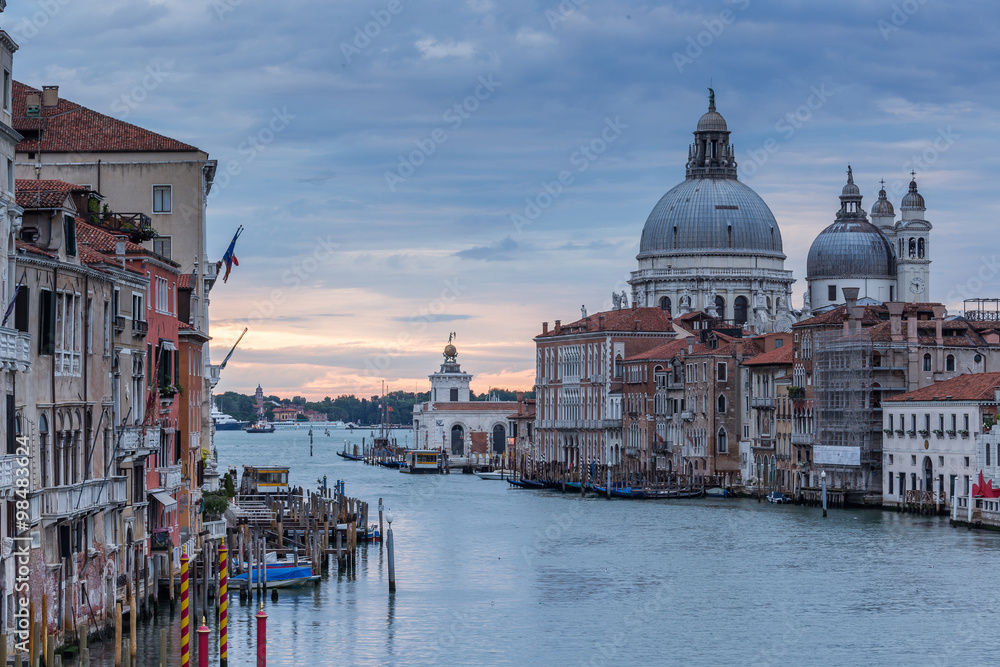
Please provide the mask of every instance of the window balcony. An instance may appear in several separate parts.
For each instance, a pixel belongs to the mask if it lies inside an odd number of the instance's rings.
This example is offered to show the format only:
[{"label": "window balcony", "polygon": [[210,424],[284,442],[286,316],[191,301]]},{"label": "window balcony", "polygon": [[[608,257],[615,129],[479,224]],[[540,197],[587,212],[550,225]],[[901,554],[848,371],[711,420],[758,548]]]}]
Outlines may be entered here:
[{"label": "window balcony", "polygon": [[114,317],[113,325],[114,329],[117,333],[123,333],[126,327],[126,317],[118,315]]},{"label": "window balcony", "polygon": [[702,458],[707,457],[707,445],[703,444],[701,445],[697,445],[690,443],[685,443],[682,448],[682,456],[686,458]]},{"label": "window balcony", "polygon": [[30,334],[6,327],[0,327],[0,368],[7,370],[19,370],[23,372],[30,370]]},{"label": "window balcony", "polygon": [[752,397],[752,408],[775,409],[775,397]]},{"label": "window balcony", "polygon": [[638,456],[639,452],[639,447],[625,447],[625,455],[630,457],[634,457]]},{"label": "window balcony", "polygon": [[133,336],[145,338],[148,332],[148,324],[146,321],[138,320],[132,320],[132,332]]},{"label": "window balcony", "polygon": [[605,419],[600,422],[602,428],[607,429],[622,429],[622,418],[616,419]]},{"label": "window balcony", "polygon": [[0,497],[6,498],[10,498],[13,494],[15,490],[15,479],[16,471],[19,467],[17,460],[21,458],[21,463],[26,463],[27,457],[19,457],[14,454],[0,455]]},{"label": "window balcony", "polygon": [[808,446],[813,444],[813,438],[812,434],[793,433],[791,436],[791,444],[796,445]]},{"label": "window balcony", "polygon": [[137,455],[147,455],[159,449],[161,428],[155,426],[151,427],[130,426],[120,429],[121,438],[118,449],[118,457]]},{"label": "window balcony", "polygon": [[682,411],[680,414],[682,419],[686,420],[687,421],[691,421],[693,418],[693,413],[690,411]]},{"label": "window balcony", "polygon": [[58,520],[83,515],[90,511],[111,505],[124,504],[127,499],[126,476],[108,478],[108,480],[98,479],[70,485],[46,488],[41,491],[41,519]]},{"label": "window balcony", "polygon": [[160,477],[160,489],[170,493],[174,492],[182,486],[182,475],[181,466],[179,465],[161,467],[157,469]]}]

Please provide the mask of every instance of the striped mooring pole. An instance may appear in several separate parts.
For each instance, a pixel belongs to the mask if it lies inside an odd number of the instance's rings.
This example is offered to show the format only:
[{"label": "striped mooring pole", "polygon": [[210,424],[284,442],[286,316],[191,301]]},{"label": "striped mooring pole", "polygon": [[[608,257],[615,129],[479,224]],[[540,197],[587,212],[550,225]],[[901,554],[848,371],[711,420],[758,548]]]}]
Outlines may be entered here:
[{"label": "striped mooring pole", "polygon": [[268,616],[263,609],[263,601],[260,602],[260,610],[255,616],[257,620],[257,667],[266,667],[266,620]]},{"label": "striped mooring pole", "polygon": [[181,667],[190,667],[189,606],[189,557],[186,552],[186,546],[180,559],[181,575]]},{"label": "striped mooring pole", "polygon": [[224,543],[220,546],[219,553],[220,564],[219,597],[220,661],[220,667],[227,667],[228,658],[227,651],[227,617],[228,595],[228,551],[227,547]]}]

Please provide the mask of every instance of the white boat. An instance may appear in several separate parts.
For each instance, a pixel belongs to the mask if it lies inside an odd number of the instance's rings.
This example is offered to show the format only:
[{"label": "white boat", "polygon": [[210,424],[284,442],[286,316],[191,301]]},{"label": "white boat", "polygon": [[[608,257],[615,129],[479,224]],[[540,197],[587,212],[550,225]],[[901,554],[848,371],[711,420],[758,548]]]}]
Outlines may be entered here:
[{"label": "white boat", "polygon": [[240,430],[246,426],[249,422],[237,420],[230,415],[224,413],[213,405],[211,412],[211,418],[215,425],[216,430]]},{"label": "white boat", "polygon": [[436,450],[410,450],[406,452],[403,466],[399,469],[401,473],[414,474],[438,474],[443,472],[440,453]]},{"label": "white boat", "polygon": [[474,472],[475,475],[484,480],[502,480],[511,478],[517,475],[514,471],[506,470],[494,470],[496,471],[478,472]]}]

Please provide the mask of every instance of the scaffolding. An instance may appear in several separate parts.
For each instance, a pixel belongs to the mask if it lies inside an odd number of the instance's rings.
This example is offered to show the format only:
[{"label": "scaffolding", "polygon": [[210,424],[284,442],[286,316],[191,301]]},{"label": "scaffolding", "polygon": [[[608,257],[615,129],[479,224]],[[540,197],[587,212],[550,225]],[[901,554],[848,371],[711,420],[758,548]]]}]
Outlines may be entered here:
[{"label": "scaffolding", "polygon": [[[817,435],[814,447],[814,460],[819,466],[869,473],[881,468],[881,438],[873,439],[873,432],[881,430],[880,415],[872,406],[873,371],[871,363],[873,346],[869,330],[847,332],[839,331],[817,332],[814,348],[814,389]],[[865,481],[870,475],[865,474],[857,479],[862,491],[870,485]]]}]

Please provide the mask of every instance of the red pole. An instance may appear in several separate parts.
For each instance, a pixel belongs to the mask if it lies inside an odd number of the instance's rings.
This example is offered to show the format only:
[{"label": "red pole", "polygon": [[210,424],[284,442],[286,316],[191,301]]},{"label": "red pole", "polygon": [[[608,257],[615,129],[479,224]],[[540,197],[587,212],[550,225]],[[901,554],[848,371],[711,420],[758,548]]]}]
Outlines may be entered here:
[{"label": "red pole", "polygon": [[219,550],[220,564],[220,581],[219,600],[220,616],[219,620],[220,636],[220,667],[227,667],[228,657],[227,645],[228,643],[228,634],[227,621],[228,613],[227,609],[228,605],[228,549],[224,541]]},{"label": "red pole", "polygon": [[260,605],[260,610],[255,616],[257,620],[257,667],[266,667],[266,620],[268,616],[263,609],[263,601]]},{"label": "red pole", "polygon": [[206,624],[206,620],[204,616],[203,617],[202,625],[197,628],[198,640],[198,661],[199,667],[208,667],[208,639],[209,629]]},{"label": "red pole", "polygon": [[189,603],[188,599],[189,575],[189,557],[186,553],[186,547],[180,559],[181,569],[181,667],[189,667],[190,663],[189,638]]}]

